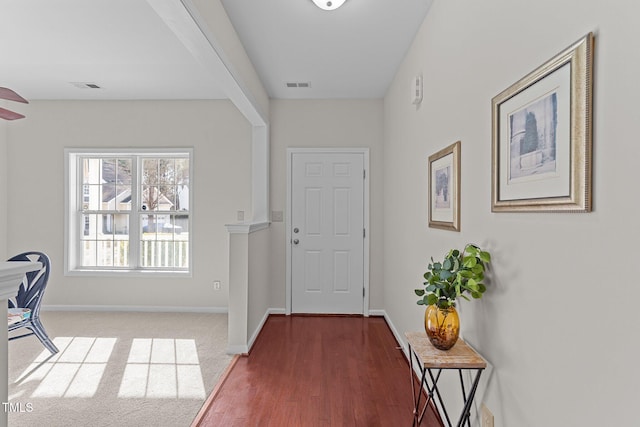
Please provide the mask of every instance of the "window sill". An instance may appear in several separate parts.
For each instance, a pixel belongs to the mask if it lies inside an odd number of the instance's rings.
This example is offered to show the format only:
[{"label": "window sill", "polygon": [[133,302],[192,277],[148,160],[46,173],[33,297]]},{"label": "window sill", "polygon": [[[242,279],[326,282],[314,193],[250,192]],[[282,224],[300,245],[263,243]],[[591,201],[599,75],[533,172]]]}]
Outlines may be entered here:
[{"label": "window sill", "polygon": [[176,270],[175,271],[169,270],[157,270],[153,271],[145,270],[99,270],[83,269],[81,270],[66,270],[64,275],[70,277],[76,276],[81,277],[130,277],[163,278],[192,278],[192,271]]}]

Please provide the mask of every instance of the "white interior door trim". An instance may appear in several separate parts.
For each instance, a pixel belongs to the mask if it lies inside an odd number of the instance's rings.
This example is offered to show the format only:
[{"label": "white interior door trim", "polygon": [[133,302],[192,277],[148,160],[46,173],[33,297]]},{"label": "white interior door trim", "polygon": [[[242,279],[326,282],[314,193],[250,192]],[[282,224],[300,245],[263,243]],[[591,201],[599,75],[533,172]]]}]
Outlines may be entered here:
[{"label": "white interior door trim", "polygon": [[285,227],[286,231],[286,304],[285,311],[286,315],[290,315],[292,311],[292,276],[291,272],[292,256],[290,243],[292,238],[291,234],[292,202],[292,170],[293,154],[298,153],[349,153],[362,154],[364,158],[364,167],[365,171],[364,184],[364,225],[365,231],[364,248],[364,269],[363,273],[364,287],[365,294],[363,304],[363,315],[369,317],[370,295],[369,285],[370,279],[369,275],[370,263],[370,183],[369,158],[369,148],[363,147],[357,148],[287,148],[287,198]]}]

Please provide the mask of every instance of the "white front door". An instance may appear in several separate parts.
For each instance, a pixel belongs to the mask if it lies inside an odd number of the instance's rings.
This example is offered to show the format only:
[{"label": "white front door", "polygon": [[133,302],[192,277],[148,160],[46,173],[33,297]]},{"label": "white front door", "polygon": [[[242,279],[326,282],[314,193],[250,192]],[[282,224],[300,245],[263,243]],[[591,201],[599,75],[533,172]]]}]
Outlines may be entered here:
[{"label": "white front door", "polygon": [[364,290],[364,153],[328,153],[294,152],[292,156],[291,173],[291,219],[289,223],[291,240],[291,312],[296,313],[324,313],[363,314]]}]

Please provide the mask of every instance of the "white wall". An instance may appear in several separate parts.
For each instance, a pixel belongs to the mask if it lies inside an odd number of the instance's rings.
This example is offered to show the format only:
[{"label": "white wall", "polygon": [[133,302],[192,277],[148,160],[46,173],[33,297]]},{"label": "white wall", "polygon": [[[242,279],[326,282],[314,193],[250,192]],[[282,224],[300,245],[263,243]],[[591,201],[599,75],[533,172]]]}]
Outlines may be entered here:
[{"label": "white wall", "polygon": [[271,224],[271,297],[270,308],[285,308],[286,265],[286,186],[286,149],[290,147],[368,147],[370,151],[370,249],[370,309],[379,309],[383,308],[382,287],[382,176],[383,105],[382,100],[272,100],[270,105],[271,123],[271,189],[270,198],[272,211],[284,211],[285,221]]},{"label": "white wall", "polygon": [[[228,261],[228,234],[223,224],[235,222],[237,210],[250,211],[250,165],[251,127],[229,101],[105,101],[101,102],[59,101],[34,101],[29,106],[26,119],[12,125],[8,132],[8,248],[9,254],[31,249],[45,250],[52,259],[52,274],[45,301],[46,305],[105,305],[194,307],[227,307]],[[63,193],[64,177],[63,164],[65,147],[194,147],[193,194],[193,278],[119,278],[63,277],[64,218]],[[213,279],[222,280],[223,288],[219,293],[213,290]]]},{"label": "white wall", "polygon": [[[640,199],[637,194],[639,146],[637,138],[640,57],[637,53],[639,3],[632,1],[602,2],[598,0],[537,1],[489,0],[481,2],[457,0],[435,0],[385,99],[384,200],[384,306],[398,332],[422,329],[423,310],[416,305],[413,289],[421,284],[429,256],[441,256],[447,249],[475,241],[491,251],[494,258],[491,282],[483,300],[461,303],[463,334],[494,367],[484,400],[495,416],[495,425],[505,427],[625,426],[637,424],[638,371],[640,318],[636,309],[640,296],[640,288],[633,272],[638,251]],[[596,32],[594,115],[594,212],[586,214],[525,213],[491,213],[491,98],[590,31]],[[461,233],[427,228],[427,157],[457,140],[462,140]],[[424,103],[417,109],[409,103],[409,79],[421,71],[424,76]]]},{"label": "white wall", "polygon": [[255,340],[270,307],[269,302],[271,301],[269,280],[271,267],[270,246],[270,233],[268,228],[248,234],[248,257],[249,261],[248,272],[248,278],[247,339],[249,344],[253,344],[252,339]]}]

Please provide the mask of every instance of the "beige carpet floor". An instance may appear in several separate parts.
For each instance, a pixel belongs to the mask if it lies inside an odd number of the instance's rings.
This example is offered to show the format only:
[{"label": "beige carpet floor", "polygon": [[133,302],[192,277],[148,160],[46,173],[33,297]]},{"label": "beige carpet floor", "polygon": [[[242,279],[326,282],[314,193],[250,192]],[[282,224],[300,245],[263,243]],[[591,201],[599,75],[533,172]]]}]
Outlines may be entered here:
[{"label": "beige carpet floor", "polygon": [[61,351],[52,357],[34,336],[9,342],[9,427],[29,426],[68,427],[134,426],[175,427],[189,426],[233,357],[227,355],[227,316],[223,314],[176,313],[74,312],[42,312],[41,317],[49,335]]}]

